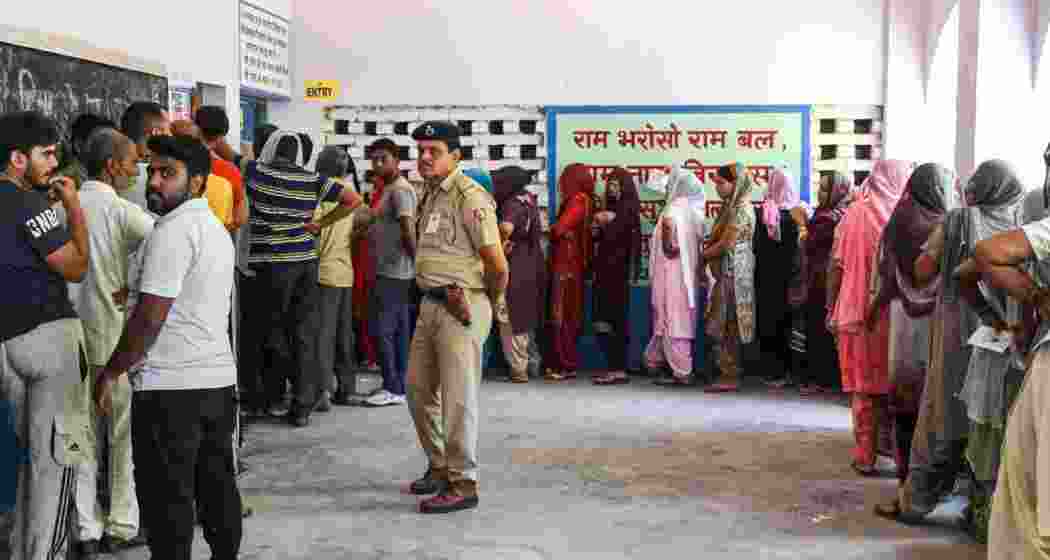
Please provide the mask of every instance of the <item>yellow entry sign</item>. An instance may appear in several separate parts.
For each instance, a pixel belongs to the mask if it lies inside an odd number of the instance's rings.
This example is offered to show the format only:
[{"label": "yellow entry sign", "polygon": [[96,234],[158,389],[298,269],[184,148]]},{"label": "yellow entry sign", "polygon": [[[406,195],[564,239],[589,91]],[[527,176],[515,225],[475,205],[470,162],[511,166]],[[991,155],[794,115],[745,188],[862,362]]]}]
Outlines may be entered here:
[{"label": "yellow entry sign", "polygon": [[310,101],[334,101],[340,96],[340,83],[336,80],[305,80],[305,100]]}]

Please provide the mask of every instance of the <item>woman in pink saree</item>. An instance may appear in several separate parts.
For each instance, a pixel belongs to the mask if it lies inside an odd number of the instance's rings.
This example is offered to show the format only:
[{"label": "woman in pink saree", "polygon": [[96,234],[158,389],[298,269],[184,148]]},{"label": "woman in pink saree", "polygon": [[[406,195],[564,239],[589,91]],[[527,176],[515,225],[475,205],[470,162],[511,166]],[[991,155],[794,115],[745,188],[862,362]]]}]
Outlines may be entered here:
[{"label": "woman in pink saree", "polygon": [[844,391],[850,393],[855,441],[852,465],[856,472],[864,476],[874,476],[880,427],[889,419],[887,398],[890,387],[888,372],[889,331],[888,309],[883,307],[867,328],[865,324],[871,286],[877,273],[877,254],[882,234],[904,190],[913,166],[910,161],[884,160],[876,163],[872,172],[863,185],[859,200],[850,206],[835,233],[835,240],[829,265],[829,327],[836,336]]}]

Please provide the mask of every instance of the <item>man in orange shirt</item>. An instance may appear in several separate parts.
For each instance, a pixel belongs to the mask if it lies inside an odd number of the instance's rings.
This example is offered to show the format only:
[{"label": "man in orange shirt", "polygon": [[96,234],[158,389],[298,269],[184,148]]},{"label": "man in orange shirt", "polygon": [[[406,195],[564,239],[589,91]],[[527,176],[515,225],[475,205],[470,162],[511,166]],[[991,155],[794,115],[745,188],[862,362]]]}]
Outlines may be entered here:
[{"label": "man in orange shirt", "polygon": [[[229,231],[234,231],[233,209],[234,205],[233,187],[229,181],[214,173],[207,176],[205,191],[205,197],[212,212],[222,225]],[[171,130],[174,135],[183,135],[191,137],[203,143],[203,138],[200,128],[191,120],[179,120],[171,123]]]},{"label": "man in orange shirt", "polygon": [[236,231],[248,221],[248,206],[245,196],[245,192],[240,171],[237,165],[218,156],[215,147],[221,143],[229,130],[229,119],[223,107],[211,105],[207,105],[199,108],[195,114],[194,121],[200,129],[204,141],[211,151],[212,161],[212,173],[228,180],[233,189],[233,199],[232,222],[228,227],[231,232]]}]

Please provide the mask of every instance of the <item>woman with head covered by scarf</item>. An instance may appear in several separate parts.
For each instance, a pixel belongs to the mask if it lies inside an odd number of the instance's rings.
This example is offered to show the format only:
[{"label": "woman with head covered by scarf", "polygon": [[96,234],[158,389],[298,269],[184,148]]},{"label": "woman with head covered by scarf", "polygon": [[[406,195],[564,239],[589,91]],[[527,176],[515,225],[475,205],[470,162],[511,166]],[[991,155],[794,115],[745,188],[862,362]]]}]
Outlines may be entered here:
[{"label": "woman with head covered by scarf", "polygon": [[751,198],[753,187],[752,180],[740,163],[720,166],[715,177],[716,189],[723,203],[708,245],[702,252],[704,264],[709,264],[716,279],[706,323],[707,334],[717,341],[718,363],[721,374],[716,383],[706,388],[706,392],[736,392],[739,388],[739,374],[742,346],[754,340],[754,257],[752,245],[756,218]]},{"label": "woman with head covered by scarf", "polygon": [[529,342],[539,324],[542,308],[536,303],[544,301],[543,294],[545,286],[545,264],[541,244],[542,228],[539,211],[526,189],[532,180],[532,172],[516,166],[508,166],[495,171],[492,175],[494,186],[493,192],[499,208],[501,234],[510,270],[510,278],[507,290],[507,300],[511,323],[499,325],[503,351],[510,367],[510,380],[522,384],[528,381]]},{"label": "woman with head covered by scarf", "polygon": [[666,204],[656,223],[650,242],[650,261],[649,266],[652,291],[652,306],[653,334],[645,353],[646,364],[650,371],[667,364],[673,375],[656,383],[667,385],[686,385],[691,383],[693,364],[693,351],[697,322],[697,311],[701,304],[701,282],[706,279],[701,251],[704,238],[704,189],[696,175],[680,165],[675,165],[668,180]]},{"label": "woman with head covered by scarf", "polygon": [[805,316],[805,365],[796,372],[801,394],[805,396],[823,392],[833,392],[840,384],[838,355],[834,338],[827,328],[827,271],[836,229],[843,218],[852,199],[853,187],[851,180],[843,174],[836,172],[830,176],[821,178],[818,194],[819,204],[808,224],[806,239],[801,243],[804,254],[804,280],[806,294],[802,312]]},{"label": "woman with head covered by scarf", "polygon": [[[964,468],[970,425],[967,404],[985,404],[988,392],[998,394],[996,408],[1005,407],[1002,397],[1011,353],[982,356],[983,349],[969,347],[968,340],[981,322],[1000,328],[998,312],[981,319],[966,302],[969,298],[968,288],[953,274],[961,263],[973,255],[977,243],[998,233],[1014,230],[1021,226],[1023,189],[1010,167],[1001,161],[993,160],[982,164],[968,182],[965,189],[966,207],[950,211],[942,226],[932,232],[916,264],[916,277],[939,280],[940,291],[932,325],[930,359],[909,461],[909,476],[900,488],[898,502],[878,507],[876,513],[908,523],[921,521],[951,492],[956,478]],[[986,467],[987,460],[997,466],[999,445],[997,441],[986,449],[994,457],[971,461],[979,488],[988,483],[994,484],[995,468]],[[1012,322],[1018,319],[1019,311],[1003,290],[988,289],[987,293],[1008,316],[1000,318]],[[995,412],[1005,417],[1005,409]]]},{"label": "woman with head covered by scarf", "polygon": [[836,334],[844,390],[851,394],[855,440],[852,465],[856,473],[866,476],[877,475],[876,462],[880,428],[884,428],[888,417],[886,399],[889,389],[887,365],[888,349],[888,310],[883,309],[866,329],[865,322],[870,290],[876,272],[876,256],[882,234],[903,192],[912,168],[910,161],[884,160],[876,163],[871,175],[866,179],[860,199],[850,206],[836,231],[829,273],[830,328]]},{"label": "woman with head covered by scarf", "polygon": [[783,387],[787,382],[791,361],[792,308],[789,302],[789,286],[800,272],[799,243],[802,232],[806,230],[806,213],[793,177],[784,169],[774,168],[770,174],[767,191],[757,218],[754,245],[756,266],[755,277],[757,331],[762,359],[761,368],[771,387]]},{"label": "woman with head covered by scarf", "polygon": [[[463,170],[463,174],[472,179],[485,189],[490,195],[493,194],[493,179],[486,169],[478,168],[468,168]],[[493,330],[486,339],[483,348],[482,369],[484,370],[488,365],[492,356],[498,349],[500,344],[498,338],[498,334],[494,334],[498,324],[495,320],[493,323]]]},{"label": "woman with head covered by scarf", "polygon": [[885,306],[890,308],[888,375],[891,388],[889,407],[895,429],[898,479],[903,483],[907,479],[910,450],[918,412],[918,405],[930,356],[930,338],[931,322],[940,282],[922,283],[915,277],[914,267],[923,246],[934,229],[941,224],[947,211],[957,204],[955,176],[951,171],[936,164],[928,163],[917,168],[908,180],[905,193],[898,204],[883,234],[879,255],[879,266],[873,300],[869,306],[868,321],[872,326]]},{"label": "woman with head covered by scarf", "polygon": [[[1050,304],[1050,222],[1044,219],[978,242],[972,259],[965,262],[956,272],[962,277],[963,294],[980,316],[984,327],[1002,322],[978,286],[977,281],[983,281],[986,289],[1004,290],[1014,299],[1037,313],[1040,324],[1034,334],[1030,331],[1017,338],[1012,346],[1027,354],[1025,358],[1027,371],[1021,391],[1009,412],[988,529],[988,547],[997,560],[1044,560],[1050,557],[1050,471],[1050,415],[1047,410],[1050,357],[1048,353]],[[1000,171],[989,176],[1006,175]],[[1050,168],[1050,154],[1047,163]]]},{"label": "woman with head covered by scarf", "polygon": [[593,317],[596,334],[607,361],[607,372],[592,379],[597,384],[614,384],[627,383],[629,379],[626,373],[629,344],[630,324],[628,319],[631,281],[638,278],[641,249],[640,200],[633,176],[625,168],[615,168],[606,179],[605,209],[594,216],[599,227],[596,254],[593,261],[594,295]]},{"label": "woman with head covered by scarf", "polygon": [[578,163],[568,165],[563,171],[559,180],[560,202],[561,207],[556,221],[550,228],[551,253],[550,260],[551,285],[549,322],[550,334],[545,377],[548,382],[556,382],[568,378],[575,378],[579,362],[576,345],[583,318],[584,275],[589,269],[592,246],[591,226],[595,180],[587,166]]}]

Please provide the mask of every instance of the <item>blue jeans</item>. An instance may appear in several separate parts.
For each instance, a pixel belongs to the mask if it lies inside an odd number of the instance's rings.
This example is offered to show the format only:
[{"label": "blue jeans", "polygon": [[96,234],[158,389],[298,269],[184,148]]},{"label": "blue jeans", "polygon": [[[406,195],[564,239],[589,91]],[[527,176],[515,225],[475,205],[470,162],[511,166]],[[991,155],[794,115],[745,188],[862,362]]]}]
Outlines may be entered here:
[{"label": "blue jeans", "polygon": [[383,376],[383,389],[398,396],[406,394],[405,383],[408,364],[409,350],[414,324],[413,281],[389,278],[377,276],[370,307],[372,314],[371,330],[376,340],[380,368]]}]

